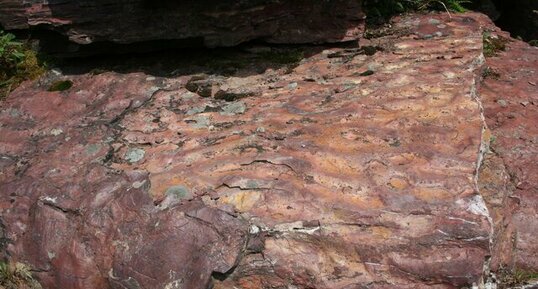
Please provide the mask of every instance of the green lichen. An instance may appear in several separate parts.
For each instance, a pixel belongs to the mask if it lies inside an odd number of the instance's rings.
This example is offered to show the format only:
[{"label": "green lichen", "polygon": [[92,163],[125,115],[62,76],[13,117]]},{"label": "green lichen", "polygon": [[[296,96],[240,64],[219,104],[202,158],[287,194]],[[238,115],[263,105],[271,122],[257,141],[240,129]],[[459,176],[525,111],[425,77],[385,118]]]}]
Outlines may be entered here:
[{"label": "green lichen", "polygon": [[490,136],[490,141],[489,145],[491,146],[494,145],[497,139],[495,139],[497,138],[493,135]]},{"label": "green lichen", "polygon": [[211,121],[209,117],[204,115],[198,115],[192,119],[195,121],[191,123],[191,125],[193,128],[200,129],[207,128],[211,125]]},{"label": "green lichen", "polygon": [[86,154],[90,156],[95,154],[101,150],[102,146],[99,144],[90,144],[86,146]]},{"label": "green lichen", "polygon": [[180,185],[175,185],[177,186],[172,186],[167,189],[165,193],[166,196],[169,196],[177,200],[186,199],[192,198],[192,194],[187,187]]},{"label": "green lichen", "polygon": [[128,161],[130,163],[136,163],[140,161],[144,158],[145,154],[145,152],[143,149],[139,148],[129,148],[126,152],[124,156],[124,159]]},{"label": "green lichen", "polygon": [[230,115],[243,114],[246,110],[246,105],[242,102],[233,102],[229,104],[223,107],[222,106],[222,111],[219,113],[222,115]]}]

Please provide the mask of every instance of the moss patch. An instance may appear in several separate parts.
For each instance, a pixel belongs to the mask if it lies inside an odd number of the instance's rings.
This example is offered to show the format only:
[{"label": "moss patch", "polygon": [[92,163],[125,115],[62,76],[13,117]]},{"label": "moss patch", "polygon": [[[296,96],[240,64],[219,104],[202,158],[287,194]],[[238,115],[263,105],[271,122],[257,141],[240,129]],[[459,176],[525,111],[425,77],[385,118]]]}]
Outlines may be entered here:
[{"label": "moss patch", "polygon": [[73,82],[69,80],[61,80],[53,83],[51,85],[48,90],[49,91],[64,91],[69,89],[73,86]]},{"label": "moss patch", "polygon": [[483,37],[483,52],[485,57],[492,57],[497,55],[501,51],[505,51],[506,47],[506,45],[509,41],[510,40],[506,38],[498,35],[494,35],[488,32],[484,32]]},{"label": "moss patch", "polygon": [[484,79],[491,78],[489,79],[494,79],[496,80],[500,78],[500,73],[499,73],[490,67],[488,66],[482,70],[482,76]]}]

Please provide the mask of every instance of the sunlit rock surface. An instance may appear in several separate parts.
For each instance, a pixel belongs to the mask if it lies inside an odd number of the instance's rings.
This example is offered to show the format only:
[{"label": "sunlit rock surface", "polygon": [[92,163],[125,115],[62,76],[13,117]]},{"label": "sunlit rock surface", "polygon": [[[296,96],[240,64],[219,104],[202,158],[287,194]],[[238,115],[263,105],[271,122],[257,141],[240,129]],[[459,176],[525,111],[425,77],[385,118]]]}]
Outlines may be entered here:
[{"label": "sunlit rock surface", "polygon": [[[400,17],[382,37],[365,41],[361,48],[305,47],[302,61],[289,65],[259,65],[251,58],[265,48],[242,52],[249,61],[233,72],[218,74],[207,71],[177,72],[172,76],[114,72],[54,75],[21,86],[1,104],[0,125],[0,213],[6,239],[5,251],[11,258],[30,265],[45,288],[269,288],[459,288],[482,284],[488,273],[491,258],[501,260],[496,248],[501,246],[498,221],[506,203],[498,191],[481,194],[488,182],[483,171],[491,160],[488,150],[492,133],[497,136],[494,159],[505,165],[491,181],[508,186],[507,173],[514,169],[521,175],[515,189],[507,187],[506,194],[515,194],[522,205],[502,217],[509,230],[520,230],[516,255],[506,250],[508,256],[531,269],[536,264],[522,259],[536,248],[531,214],[536,214],[535,175],[516,168],[536,169],[536,162],[517,157],[521,151],[532,155],[535,142],[515,154],[515,142],[526,145],[536,138],[535,86],[522,86],[518,98],[529,98],[527,106],[506,101],[527,117],[507,118],[506,127],[493,125],[497,93],[511,88],[509,71],[506,83],[487,79],[481,84],[483,72],[482,32],[489,24],[482,15],[469,13],[456,15],[437,14]],[[536,67],[536,51],[518,42],[514,49],[535,58],[513,68],[501,53],[498,69],[524,71],[530,77]],[[72,79],[73,88],[62,92],[46,91],[52,82],[59,79]],[[525,129],[524,140],[513,137],[519,125]],[[487,165],[478,173],[483,158]],[[501,197],[494,208],[491,203]]]}]

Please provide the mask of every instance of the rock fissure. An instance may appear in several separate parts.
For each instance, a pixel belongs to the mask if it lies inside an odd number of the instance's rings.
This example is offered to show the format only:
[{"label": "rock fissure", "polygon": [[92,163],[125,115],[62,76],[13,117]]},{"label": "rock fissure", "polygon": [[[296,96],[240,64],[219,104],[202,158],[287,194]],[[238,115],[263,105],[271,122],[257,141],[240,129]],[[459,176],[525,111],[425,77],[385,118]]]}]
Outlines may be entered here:
[{"label": "rock fissure", "polygon": [[74,216],[80,216],[81,214],[80,210],[79,209],[75,209],[65,208],[58,205],[53,201],[46,198],[45,197],[42,201],[42,204],[53,209],[63,213],[66,214]]},{"label": "rock fissure", "polygon": [[[536,210],[536,186],[520,185],[533,180],[533,173],[522,173],[522,171],[535,171],[537,146],[526,140],[536,138],[536,132],[528,122],[534,122],[538,117],[535,107],[522,105],[536,100],[536,88],[529,83],[535,77],[538,60],[537,50],[520,41],[511,39],[504,44],[502,51],[497,51],[485,59],[487,68],[491,75],[483,73],[478,92],[483,108],[484,119],[490,131],[488,152],[483,155],[484,159],[478,175],[478,185],[490,211],[494,230],[489,268],[491,272],[490,286],[498,286],[498,288],[511,288],[521,284],[507,282],[505,267],[513,274],[522,269],[536,272],[538,263],[531,252],[536,251],[535,237],[532,232],[537,232],[538,224],[532,221],[538,214]],[[510,39],[508,34],[491,25],[486,25],[489,37],[496,39]]]},{"label": "rock fissure", "polygon": [[[481,54],[479,63],[482,65],[478,65],[475,69],[475,77],[471,91],[471,96],[476,102],[479,108],[478,112],[479,112],[482,123],[481,132],[480,144],[477,155],[476,168],[473,180],[476,192],[478,193],[482,202],[481,206],[485,208],[486,216],[491,228],[489,233],[486,239],[488,240],[490,253],[493,249],[495,234],[495,226],[486,204],[480,192],[479,179],[480,171],[485,155],[490,150],[490,131],[488,128],[484,114],[484,108],[477,88],[477,84],[480,80],[480,73],[476,73],[481,70],[485,62],[483,54]],[[492,282],[490,278],[491,274],[490,261],[491,263],[491,256],[486,256],[484,261],[482,278],[478,283],[478,288],[483,288]],[[475,239],[481,237],[476,237]]]},{"label": "rock fissure", "polygon": [[256,159],[251,162],[247,163],[241,164],[241,166],[248,166],[257,163],[262,163],[269,164],[277,166],[285,166],[295,174],[298,174],[296,170],[290,165],[285,163],[277,163],[273,161],[264,159]]}]

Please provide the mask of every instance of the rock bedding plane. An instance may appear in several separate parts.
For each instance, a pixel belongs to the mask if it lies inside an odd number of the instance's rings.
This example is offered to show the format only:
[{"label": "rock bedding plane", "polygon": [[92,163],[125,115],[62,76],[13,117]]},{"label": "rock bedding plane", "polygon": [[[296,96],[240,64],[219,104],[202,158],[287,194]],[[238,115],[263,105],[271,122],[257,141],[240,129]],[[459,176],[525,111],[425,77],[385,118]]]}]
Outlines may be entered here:
[{"label": "rock bedding plane", "polygon": [[[469,288],[491,282],[491,274],[506,264],[536,272],[536,154],[536,49],[517,41],[495,58],[483,58],[483,31],[494,26],[481,14],[467,13],[455,15],[441,14],[409,15],[396,18],[386,35],[365,41],[361,47],[307,47],[304,59],[290,66],[238,71],[232,74],[198,73],[164,77],[140,72],[123,73],[51,74],[35,82],[26,82],[0,104],[0,214],[4,255],[29,265],[44,288],[420,288]],[[74,87],[60,92],[46,91],[52,82],[69,78]],[[501,74],[500,79],[484,77],[485,64]],[[513,93],[500,99],[499,92]]]},{"label": "rock bedding plane", "polygon": [[[251,40],[259,40],[271,43],[314,43],[337,42],[356,40],[362,35],[365,17],[360,0],[291,0],[248,0],[244,1],[228,0],[130,0],[126,1],[106,0],[33,1],[13,0],[2,0],[0,4],[0,24],[7,30],[29,30],[36,36],[47,42],[44,46],[53,51],[57,50],[66,53],[79,51],[85,44],[106,42],[121,44],[162,40],[179,40],[175,45],[184,46],[232,46]],[[71,43],[58,46],[60,36],[68,39]]]}]

